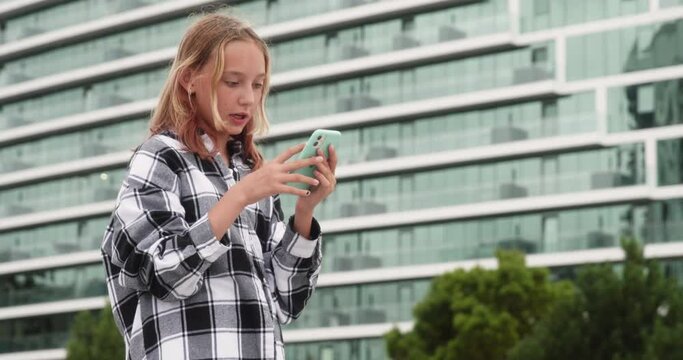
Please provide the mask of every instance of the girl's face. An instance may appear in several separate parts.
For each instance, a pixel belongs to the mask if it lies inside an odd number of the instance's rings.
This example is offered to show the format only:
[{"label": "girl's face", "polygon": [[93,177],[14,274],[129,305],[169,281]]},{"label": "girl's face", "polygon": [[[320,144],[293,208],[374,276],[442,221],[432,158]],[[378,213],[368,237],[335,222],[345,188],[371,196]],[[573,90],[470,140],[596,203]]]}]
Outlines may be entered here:
[{"label": "girl's face", "polygon": [[[227,125],[228,135],[239,135],[247,124],[252,120],[262,99],[265,76],[265,61],[264,54],[254,42],[243,40],[231,41],[223,50],[224,62],[224,71],[220,80],[216,87],[216,96],[218,112],[222,121]],[[198,73],[194,83],[194,89],[196,96],[197,110],[201,120],[212,125],[211,90],[212,77],[216,64],[213,56]]]}]

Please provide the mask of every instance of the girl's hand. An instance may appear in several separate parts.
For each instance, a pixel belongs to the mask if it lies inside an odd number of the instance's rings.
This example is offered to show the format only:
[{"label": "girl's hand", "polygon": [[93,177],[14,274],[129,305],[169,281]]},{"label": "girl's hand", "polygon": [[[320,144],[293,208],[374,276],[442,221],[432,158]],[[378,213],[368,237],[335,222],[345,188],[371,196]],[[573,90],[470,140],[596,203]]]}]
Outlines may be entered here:
[{"label": "girl's hand", "polygon": [[[337,156],[336,151],[331,144],[329,147],[329,158],[325,161],[316,163],[317,170],[314,171],[315,178],[319,181],[319,185],[314,185],[311,189],[311,194],[307,196],[299,197],[296,206],[297,211],[301,210],[312,213],[314,208],[335,190],[337,181],[336,180],[335,174],[337,163]],[[319,148],[318,153],[318,157],[324,158],[323,152]]]},{"label": "girl's hand", "polygon": [[289,173],[304,167],[314,165],[320,165],[323,161],[325,157],[319,156],[287,163],[286,161],[296,154],[303,150],[305,144],[302,143],[294,146],[284,151],[273,160],[264,164],[262,167],[241,179],[233,188],[238,190],[241,194],[245,206],[256,202],[264,198],[277,194],[286,193],[300,196],[301,197],[308,197],[311,192],[293,187],[285,184],[291,182],[300,182],[315,186],[319,185],[319,180],[299,174],[293,174]]}]

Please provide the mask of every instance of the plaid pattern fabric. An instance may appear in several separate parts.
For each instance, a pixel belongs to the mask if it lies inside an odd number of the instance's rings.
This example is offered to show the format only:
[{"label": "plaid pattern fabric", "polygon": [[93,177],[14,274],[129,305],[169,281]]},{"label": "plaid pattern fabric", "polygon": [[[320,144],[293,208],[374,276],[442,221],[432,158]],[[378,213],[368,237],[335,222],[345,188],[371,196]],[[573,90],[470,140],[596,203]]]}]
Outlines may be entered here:
[{"label": "plaid pattern fabric", "polygon": [[[127,359],[284,359],[284,352],[280,326],[297,318],[310,297],[316,284],[322,259],[319,224],[313,219],[310,241],[293,232],[293,216],[286,225],[278,196],[267,198],[246,207],[221,239],[216,239],[209,224],[207,214],[225,192],[251,170],[238,153],[231,155],[233,167],[228,169],[218,154],[212,161],[202,160],[182,146],[174,134],[167,132],[148,139],[134,153],[103,240],[102,253],[107,275],[107,285],[116,323],[124,337],[127,349]],[[208,137],[203,137],[209,150],[213,145]]]}]

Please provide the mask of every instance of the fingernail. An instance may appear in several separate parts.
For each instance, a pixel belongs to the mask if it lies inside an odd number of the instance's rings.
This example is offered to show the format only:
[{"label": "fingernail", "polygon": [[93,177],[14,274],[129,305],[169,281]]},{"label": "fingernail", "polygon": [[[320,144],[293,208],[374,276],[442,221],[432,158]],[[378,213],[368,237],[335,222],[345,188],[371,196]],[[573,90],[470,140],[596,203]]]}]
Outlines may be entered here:
[{"label": "fingernail", "polygon": [[306,194],[306,196],[309,196],[311,192],[309,191],[307,191]]},{"label": "fingernail", "polygon": [[315,186],[319,185],[319,181],[317,180],[315,180],[314,183],[314,185],[317,185]]},{"label": "fingernail", "polygon": [[323,157],[319,156],[316,158],[316,161],[320,162],[323,161]]}]

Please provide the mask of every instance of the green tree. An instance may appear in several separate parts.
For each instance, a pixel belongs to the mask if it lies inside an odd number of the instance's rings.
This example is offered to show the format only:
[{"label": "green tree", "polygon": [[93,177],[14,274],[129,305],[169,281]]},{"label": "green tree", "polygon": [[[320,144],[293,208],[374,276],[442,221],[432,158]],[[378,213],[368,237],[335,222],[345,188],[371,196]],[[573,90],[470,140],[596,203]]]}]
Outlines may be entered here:
[{"label": "green tree", "polygon": [[683,335],[683,308],[681,304],[681,292],[674,281],[665,277],[656,262],[644,259],[642,247],[632,240],[625,240],[621,243],[626,255],[623,265],[616,266],[608,264],[589,266],[580,271],[576,284],[577,290],[573,296],[561,300],[548,316],[538,323],[532,333],[518,344],[510,353],[510,360],[551,359],[555,360],[574,359],[683,359],[683,343],[679,342]]},{"label": "green tree", "polygon": [[516,252],[500,251],[497,255],[499,267],[494,270],[474,269],[469,271],[457,270],[435,278],[427,295],[413,310],[415,320],[413,330],[403,335],[395,328],[385,336],[388,352],[393,359],[466,359],[471,360],[504,359],[506,354],[523,337],[531,332],[537,321],[548,313],[557,299],[569,296],[573,291],[571,285],[565,282],[550,282],[547,269],[525,267],[524,255]]},{"label": "green tree", "polygon": [[72,360],[93,359],[91,351],[91,345],[93,341],[93,329],[97,322],[91,311],[80,311],[75,317],[71,328],[70,335],[67,345],[67,360]]},{"label": "green tree", "polygon": [[125,345],[121,336],[115,324],[110,305],[106,305],[95,317],[91,311],[83,311],[77,314],[73,323],[69,340],[67,344],[67,360],[89,360],[93,359],[104,360],[120,360],[125,359]]}]

